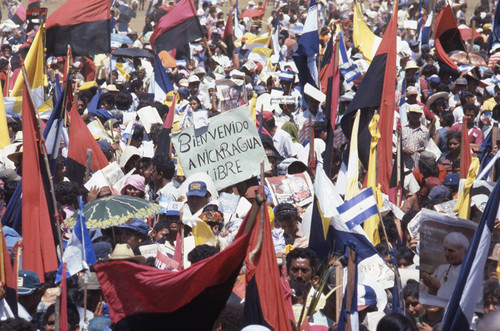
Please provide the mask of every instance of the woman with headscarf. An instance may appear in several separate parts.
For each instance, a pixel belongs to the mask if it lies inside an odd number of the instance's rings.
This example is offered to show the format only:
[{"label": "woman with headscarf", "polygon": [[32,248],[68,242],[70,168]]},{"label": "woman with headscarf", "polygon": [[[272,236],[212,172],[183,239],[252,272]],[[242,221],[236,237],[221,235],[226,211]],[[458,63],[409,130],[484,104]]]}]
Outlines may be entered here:
[{"label": "woman with headscarf", "polygon": [[144,198],[145,198],[145,181],[144,177],[140,175],[135,174],[130,176],[125,180],[125,183],[121,191],[122,196],[123,195],[127,195],[135,197]]},{"label": "woman with headscarf", "polygon": [[298,129],[297,125],[291,122],[285,122],[281,127],[281,129],[289,134],[291,138],[293,143],[292,147],[293,153],[293,155],[298,155],[302,151],[304,147],[300,144],[298,134]]}]

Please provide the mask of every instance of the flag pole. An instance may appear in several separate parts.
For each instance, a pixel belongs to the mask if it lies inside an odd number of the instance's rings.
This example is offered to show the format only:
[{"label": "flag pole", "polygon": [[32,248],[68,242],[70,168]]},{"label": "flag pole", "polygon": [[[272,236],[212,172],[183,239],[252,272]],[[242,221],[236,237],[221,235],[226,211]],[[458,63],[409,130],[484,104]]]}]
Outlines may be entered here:
[{"label": "flag pole", "polygon": [[[64,252],[64,248],[63,247],[59,216],[60,217],[57,206],[54,188],[54,185],[47,154],[47,149],[45,143],[42,138],[43,138],[43,133],[41,127],[41,123],[39,115],[35,110],[35,116],[39,135],[42,140],[40,141],[46,170],[48,178],[50,192],[52,200],[53,209],[55,214],[53,215],[55,218],[57,228],[57,232],[60,249],[61,259]],[[25,69],[24,62],[21,67],[23,75],[25,85],[27,92],[29,96],[29,100],[23,100],[26,102],[31,102],[34,108],[35,105],[31,91],[31,87],[27,78],[26,67]]]},{"label": "flag pole", "polygon": [[254,264],[254,256],[260,252],[263,240],[264,224],[265,219],[264,214],[265,203],[264,182],[264,159],[262,159],[260,167],[261,184],[259,189],[258,196],[258,202],[260,202],[260,217],[259,232],[256,246],[249,254],[249,263]]},{"label": "flag pole", "polygon": [[[498,123],[496,123],[493,125],[492,132],[492,149],[494,149],[495,148],[497,144],[498,128]],[[490,175],[492,181],[493,181],[495,173],[495,167],[492,167]]]}]

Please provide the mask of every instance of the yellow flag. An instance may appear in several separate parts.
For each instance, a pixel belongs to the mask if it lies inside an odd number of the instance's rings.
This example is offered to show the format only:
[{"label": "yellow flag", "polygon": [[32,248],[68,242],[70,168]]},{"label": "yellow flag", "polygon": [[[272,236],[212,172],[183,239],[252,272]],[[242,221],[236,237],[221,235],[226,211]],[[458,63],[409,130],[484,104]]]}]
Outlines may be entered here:
[{"label": "yellow flag", "polygon": [[349,156],[347,172],[347,178],[345,200],[347,201],[351,199],[359,193],[359,188],[358,179],[359,169],[358,146],[358,135],[359,125],[360,111],[358,110],[355,116],[351,135]]},{"label": "yellow flag", "polygon": [[[44,103],[44,44],[45,26],[42,24],[36,34],[32,44],[24,61],[25,69],[26,67],[27,78],[30,85],[36,109]],[[24,78],[21,72],[18,76],[10,95],[12,97],[21,97],[23,93]]]},{"label": "yellow flag", "polygon": [[0,149],[4,149],[3,148],[11,143],[9,135],[7,121],[5,107],[3,97],[4,96],[0,94]]},{"label": "yellow flag", "polygon": [[462,190],[454,209],[454,212],[458,212],[458,217],[468,219],[469,210],[471,195],[471,191],[473,183],[475,179],[478,174],[480,163],[478,157],[473,157],[470,164],[467,178],[465,181],[464,187]]},{"label": "yellow flag", "polygon": [[216,238],[215,237],[211,229],[208,224],[202,221],[199,221],[193,228],[193,233],[195,241],[195,245],[197,246],[205,244],[211,241]]},{"label": "yellow flag", "polygon": [[[375,113],[369,125],[369,129],[372,136],[370,147],[369,161],[367,173],[367,187],[371,187],[377,199],[378,208],[380,208],[382,204],[382,198],[379,187],[377,184],[377,144],[380,134],[378,127],[379,115]],[[365,231],[368,237],[374,246],[375,246],[381,242],[378,227],[380,220],[378,215],[374,215],[364,222],[363,225]]]},{"label": "yellow flag", "polygon": [[381,38],[377,36],[372,32],[363,19],[363,17],[360,3],[356,0],[354,3],[353,30],[353,40],[355,47],[359,49],[363,54],[366,60],[370,63],[374,56],[381,41]]}]

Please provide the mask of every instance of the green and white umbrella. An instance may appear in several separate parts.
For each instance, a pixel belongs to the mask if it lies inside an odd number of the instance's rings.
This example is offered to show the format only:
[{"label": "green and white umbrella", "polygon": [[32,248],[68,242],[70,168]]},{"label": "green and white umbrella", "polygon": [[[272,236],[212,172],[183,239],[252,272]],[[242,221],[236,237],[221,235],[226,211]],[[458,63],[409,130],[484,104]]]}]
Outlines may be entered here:
[{"label": "green and white umbrella", "polygon": [[[138,218],[145,219],[160,212],[161,208],[158,204],[140,198],[124,195],[119,196],[106,196],[93,201],[84,207],[84,214],[88,228],[100,228],[102,229],[123,224],[130,218]],[[66,221],[66,225],[71,229],[76,225],[76,218],[71,218]]]}]

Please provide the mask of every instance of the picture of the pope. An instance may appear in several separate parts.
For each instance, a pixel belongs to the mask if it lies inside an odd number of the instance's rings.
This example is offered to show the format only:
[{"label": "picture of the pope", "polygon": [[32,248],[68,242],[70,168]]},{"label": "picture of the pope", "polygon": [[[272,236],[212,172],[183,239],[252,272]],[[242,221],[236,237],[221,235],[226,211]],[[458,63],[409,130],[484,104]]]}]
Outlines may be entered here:
[{"label": "picture of the pope", "polygon": [[438,266],[432,275],[421,271],[421,277],[423,282],[428,288],[428,294],[437,296],[442,299],[449,300],[453,292],[457,280],[459,276],[460,270],[469,242],[466,236],[459,232],[450,232],[444,239],[443,245],[445,258],[447,263]]}]

